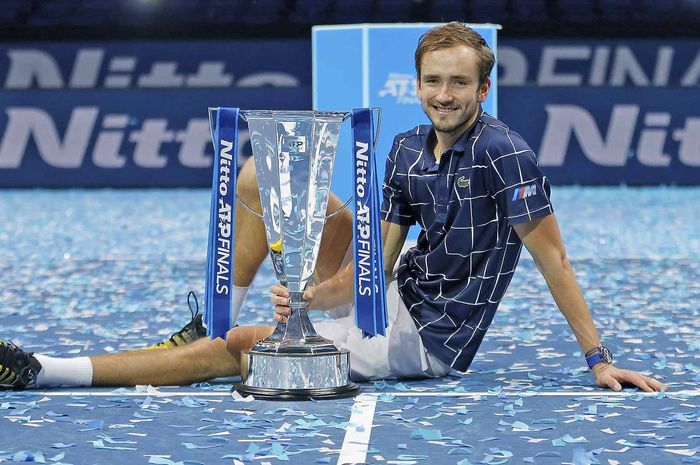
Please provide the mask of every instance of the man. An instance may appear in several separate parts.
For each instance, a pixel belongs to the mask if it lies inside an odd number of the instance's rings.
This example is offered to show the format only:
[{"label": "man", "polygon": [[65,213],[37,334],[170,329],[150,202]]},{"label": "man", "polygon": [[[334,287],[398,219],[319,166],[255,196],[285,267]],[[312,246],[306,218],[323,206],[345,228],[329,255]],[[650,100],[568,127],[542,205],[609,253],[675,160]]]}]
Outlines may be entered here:
[{"label": "man", "polygon": [[[353,222],[347,211],[330,219],[324,230],[317,268],[317,284],[305,292],[310,308],[329,312],[336,319],[315,325],[319,333],[351,351],[352,377],[359,380],[392,377],[440,377],[454,369],[466,373],[515,270],[523,242],[530,252],[586,356],[598,386],[621,390],[621,383],[635,385],[647,392],[667,388],[656,379],[612,366],[608,350],[603,348],[566,254],[549,199],[549,183],[538,168],[534,154],[521,137],[499,121],[483,113],[481,105],[488,95],[494,56],[482,38],[472,30],[454,22],[429,31],[422,37],[416,50],[417,90],[424,110],[432,123],[398,135],[387,161],[382,212],[382,225],[388,281],[389,323],[387,335],[363,340],[351,314],[353,272],[348,252]],[[240,352],[272,333],[273,327],[238,327],[228,332],[227,340],[202,338],[169,350],[149,350],[65,360],[29,354],[4,342],[0,347],[0,383],[15,388],[62,384],[87,385],[183,384],[240,373]],[[268,252],[262,222],[237,206],[235,248],[234,306],[240,308],[248,286]],[[239,175],[238,194],[249,203],[260,204],[252,166],[249,161]],[[276,320],[283,323],[290,314],[287,289],[279,285],[271,288]],[[392,273],[403,246],[409,226],[417,222],[423,229],[416,245],[401,257],[396,273]],[[335,211],[341,204],[334,196],[329,203],[329,211]]]}]

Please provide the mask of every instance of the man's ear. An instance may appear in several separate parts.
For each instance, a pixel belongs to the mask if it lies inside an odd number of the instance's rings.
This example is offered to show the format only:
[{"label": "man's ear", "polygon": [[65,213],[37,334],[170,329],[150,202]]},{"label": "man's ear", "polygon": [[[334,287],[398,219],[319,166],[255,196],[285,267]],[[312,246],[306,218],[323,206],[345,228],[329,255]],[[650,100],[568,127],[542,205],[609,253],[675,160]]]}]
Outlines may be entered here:
[{"label": "man's ear", "polygon": [[481,85],[479,89],[478,98],[479,102],[482,103],[487,99],[490,90],[491,82],[489,77],[487,77],[483,83]]}]

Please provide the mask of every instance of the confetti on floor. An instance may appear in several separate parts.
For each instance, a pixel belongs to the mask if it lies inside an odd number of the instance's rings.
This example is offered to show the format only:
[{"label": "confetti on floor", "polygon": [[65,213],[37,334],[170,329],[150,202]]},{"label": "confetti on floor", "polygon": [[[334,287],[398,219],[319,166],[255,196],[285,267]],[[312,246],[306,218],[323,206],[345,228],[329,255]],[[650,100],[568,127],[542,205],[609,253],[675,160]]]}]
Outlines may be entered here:
[{"label": "confetti on floor", "polygon": [[[176,388],[60,389],[43,392],[0,392],[0,462],[64,464],[102,463],[167,464],[335,464],[350,451],[372,464],[627,464],[662,465],[700,462],[700,234],[700,219],[688,214],[700,197],[700,189],[609,189],[555,188],[553,199],[569,254],[602,336],[622,366],[659,376],[672,387],[669,392],[649,395],[630,390],[617,393],[596,388],[574,340],[533,263],[526,253],[468,376],[451,375],[438,380],[390,380],[362,384],[363,393],[377,403],[372,414],[351,419],[360,399],[296,403],[238,399],[229,396],[232,378]],[[145,346],[171,334],[190,319],[185,297],[190,288],[202,295],[209,193],[201,190],[153,191],[0,191],[0,275],[3,285],[0,295],[0,337],[10,339],[29,350],[62,356],[108,353]],[[275,277],[267,263],[256,278],[240,323],[268,323],[271,311],[266,294]]]}]

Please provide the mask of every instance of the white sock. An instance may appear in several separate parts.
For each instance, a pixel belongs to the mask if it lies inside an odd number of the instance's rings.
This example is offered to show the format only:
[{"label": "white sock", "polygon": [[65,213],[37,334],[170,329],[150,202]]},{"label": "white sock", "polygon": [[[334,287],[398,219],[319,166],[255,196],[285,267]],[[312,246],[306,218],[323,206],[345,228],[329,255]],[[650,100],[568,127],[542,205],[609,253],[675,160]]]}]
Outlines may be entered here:
[{"label": "white sock", "polygon": [[38,360],[42,367],[37,377],[37,387],[62,386],[91,386],[92,382],[93,370],[92,364],[89,357],[66,358],[58,358],[35,354],[34,357]]},{"label": "white sock", "polygon": [[249,288],[248,286],[243,287],[235,286],[234,284],[232,292],[231,323],[233,328],[236,323],[245,300],[245,298]]}]

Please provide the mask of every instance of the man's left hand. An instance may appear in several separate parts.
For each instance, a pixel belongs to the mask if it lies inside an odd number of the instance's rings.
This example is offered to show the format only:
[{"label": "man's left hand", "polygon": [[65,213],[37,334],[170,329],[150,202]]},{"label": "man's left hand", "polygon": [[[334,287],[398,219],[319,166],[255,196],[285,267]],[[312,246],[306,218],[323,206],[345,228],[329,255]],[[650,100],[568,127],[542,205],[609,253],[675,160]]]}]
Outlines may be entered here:
[{"label": "man's left hand", "polygon": [[601,363],[593,367],[593,372],[595,376],[597,386],[602,387],[607,387],[619,392],[622,388],[622,384],[626,384],[635,386],[646,392],[663,391],[667,390],[668,386],[651,377],[643,375],[641,373],[631,370],[621,369],[609,364]]}]

